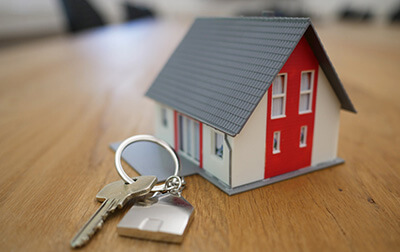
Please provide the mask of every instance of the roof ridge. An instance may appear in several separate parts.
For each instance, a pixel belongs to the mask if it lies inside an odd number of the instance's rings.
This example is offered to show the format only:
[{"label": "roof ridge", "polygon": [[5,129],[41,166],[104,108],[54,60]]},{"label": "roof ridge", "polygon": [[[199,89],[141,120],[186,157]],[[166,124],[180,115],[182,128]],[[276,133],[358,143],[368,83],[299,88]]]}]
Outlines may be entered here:
[{"label": "roof ridge", "polygon": [[255,16],[241,16],[237,17],[197,17],[196,20],[252,20],[259,21],[257,20],[270,21],[278,20],[281,21],[303,21],[312,23],[311,22],[311,18],[309,17],[273,17]]}]

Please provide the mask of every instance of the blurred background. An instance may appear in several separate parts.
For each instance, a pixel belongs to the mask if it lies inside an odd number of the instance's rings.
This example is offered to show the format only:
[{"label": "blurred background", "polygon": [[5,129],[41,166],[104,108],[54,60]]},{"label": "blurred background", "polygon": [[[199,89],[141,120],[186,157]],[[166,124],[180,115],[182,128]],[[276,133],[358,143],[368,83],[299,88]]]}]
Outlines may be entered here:
[{"label": "blurred background", "polygon": [[400,23],[400,0],[327,0],[323,1],[313,0],[188,0],[28,0],[1,0],[0,5],[0,49],[14,45],[24,43],[46,37],[80,32],[89,29],[126,22],[132,22],[146,17],[184,19],[192,19],[197,16],[259,16],[263,10],[273,11],[276,16],[310,16],[314,22],[334,22],[338,21],[359,22],[382,25],[393,25]]}]

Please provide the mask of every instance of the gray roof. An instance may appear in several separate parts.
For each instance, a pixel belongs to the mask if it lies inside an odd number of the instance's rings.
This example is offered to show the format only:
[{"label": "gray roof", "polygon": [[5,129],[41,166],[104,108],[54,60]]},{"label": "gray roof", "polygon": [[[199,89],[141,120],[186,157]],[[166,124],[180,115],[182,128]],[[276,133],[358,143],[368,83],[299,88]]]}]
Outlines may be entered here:
[{"label": "gray roof", "polygon": [[309,18],[293,18],[259,17],[255,18],[241,17],[239,18],[200,18],[196,20],[180,44],[170,58],[146,94],[149,97],[210,126],[233,136],[239,133],[276,76],[279,72],[303,35],[305,36],[338,98],[343,109],[356,112],[318,38]]}]

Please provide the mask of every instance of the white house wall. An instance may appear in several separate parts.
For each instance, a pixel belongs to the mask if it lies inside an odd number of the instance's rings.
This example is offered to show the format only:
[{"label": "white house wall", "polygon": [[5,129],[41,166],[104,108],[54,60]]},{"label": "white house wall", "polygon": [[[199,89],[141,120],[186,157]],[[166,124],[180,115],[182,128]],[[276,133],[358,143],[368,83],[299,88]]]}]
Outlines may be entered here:
[{"label": "white house wall", "polygon": [[[170,108],[166,106],[161,105],[160,103],[156,103],[155,110],[155,117],[156,115],[155,122],[155,136],[156,136],[162,139],[168,143],[173,147],[175,148],[174,144],[174,111]],[[167,122],[167,126],[164,126],[162,122],[162,108],[166,108]]]},{"label": "white house wall", "polygon": [[317,91],[315,120],[312,155],[312,165],[332,160],[337,157],[337,152],[340,116],[340,103],[338,99],[321,68],[319,68],[318,81],[318,86]]},{"label": "white house wall", "polygon": [[211,174],[229,186],[229,149],[224,140],[223,147],[223,154],[222,158],[218,157],[215,153],[215,145],[214,141],[215,137],[214,138],[215,131],[223,135],[225,134],[212,128],[207,125],[203,124],[203,169]]},{"label": "white house wall", "polygon": [[[214,135],[216,131],[223,135],[225,134],[204,124],[203,125],[203,169],[223,182],[229,186],[229,161],[230,157],[229,153],[229,149],[224,140],[223,147],[223,157],[221,158],[215,155],[214,145],[215,147],[214,139]],[[168,143],[175,148],[174,135],[174,110],[170,108],[159,103],[156,103],[155,110],[155,135]],[[167,112],[167,126],[165,127],[162,122],[162,108],[165,108]]]},{"label": "white house wall", "polygon": [[232,145],[233,152],[232,159],[232,187],[238,186],[264,179],[265,165],[265,153],[266,131],[267,98],[268,96],[266,93],[247,122],[242,130],[237,136],[233,138]]}]

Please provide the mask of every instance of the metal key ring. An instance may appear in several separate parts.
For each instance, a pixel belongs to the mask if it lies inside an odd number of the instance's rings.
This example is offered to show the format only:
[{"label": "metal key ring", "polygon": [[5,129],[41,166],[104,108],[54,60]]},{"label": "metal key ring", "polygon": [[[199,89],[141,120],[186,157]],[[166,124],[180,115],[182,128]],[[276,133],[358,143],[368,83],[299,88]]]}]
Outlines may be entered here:
[{"label": "metal key ring", "polygon": [[[116,151],[115,158],[115,166],[119,175],[125,182],[131,184],[135,181],[127,175],[124,170],[121,164],[121,156],[124,149],[131,144],[142,141],[155,143],[166,149],[171,156],[174,162],[175,166],[175,171],[173,176],[179,176],[181,170],[181,166],[177,155],[175,151],[171,148],[169,144],[162,140],[150,135],[137,135],[129,138],[123,141],[119,146]],[[166,187],[165,182],[164,184],[158,185],[153,187],[152,191],[162,191]]]}]

